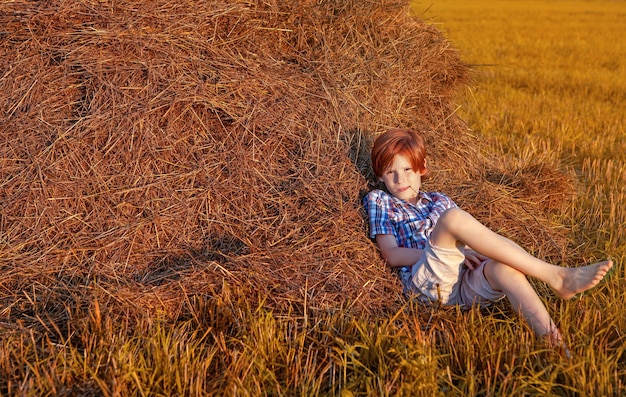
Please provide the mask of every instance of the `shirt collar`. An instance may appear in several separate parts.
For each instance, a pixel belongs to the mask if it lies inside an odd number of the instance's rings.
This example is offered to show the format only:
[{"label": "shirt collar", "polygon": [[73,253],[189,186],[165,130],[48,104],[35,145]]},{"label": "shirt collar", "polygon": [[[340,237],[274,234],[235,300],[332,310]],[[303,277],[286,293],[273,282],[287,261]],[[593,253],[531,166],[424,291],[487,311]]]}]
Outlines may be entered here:
[{"label": "shirt collar", "polygon": [[[421,200],[424,199],[430,202],[434,201],[433,200],[429,192],[424,192],[420,190],[418,194],[419,199],[416,205],[419,205]],[[410,206],[414,205],[410,203],[409,202],[396,197],[388,193],[394,203],[395,204],[401,206],[412,205]]]}]

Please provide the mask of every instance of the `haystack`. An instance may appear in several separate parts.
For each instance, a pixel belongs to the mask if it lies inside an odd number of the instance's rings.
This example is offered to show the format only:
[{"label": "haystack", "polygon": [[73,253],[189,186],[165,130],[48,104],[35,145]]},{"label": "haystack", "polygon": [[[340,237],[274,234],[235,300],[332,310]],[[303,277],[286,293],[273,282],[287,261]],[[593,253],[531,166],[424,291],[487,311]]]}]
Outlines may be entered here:
[{"label": "haystack", "polygon": [[468,80],[468,71],[457,52],[436,28],[409,16],[408,3],[391,0],[281,1],[49,0],[45,1],[19,0],[0,4],[0,294],[5,318],[22,320],[35,310],[58,311],[59,302],[80,307],[83,296],[98,294],[102,307],[134,313],[180,315],[191,298],[207,299],[227,293],[282,310],[331,310],[339,308],[369,312],[383,312],[402,299],[400,288],[368,238],[360,200],[373,185],[367,156],[373,137],[388,128],[402,126],[420,129],[428,139],[434,177],[427,189],[443,189],[491,225],[515,237],[521,237],[544,255],[559,257],[565,243],[559,231],[536,220],[545,216],[544,206],[567,185],[567,180],[533,190],[521,185],[530,176],[539,182],[551,180],[552,169],[522,163],[518,169],[504,169],[480,154],[480,142],[467,133],[467,126],[455,115],[454,94]]}]

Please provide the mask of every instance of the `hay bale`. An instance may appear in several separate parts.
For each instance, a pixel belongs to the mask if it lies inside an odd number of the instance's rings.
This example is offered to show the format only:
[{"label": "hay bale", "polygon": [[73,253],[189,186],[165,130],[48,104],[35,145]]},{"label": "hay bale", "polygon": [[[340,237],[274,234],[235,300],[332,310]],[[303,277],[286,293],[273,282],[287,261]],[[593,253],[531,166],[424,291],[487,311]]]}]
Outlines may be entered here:
[{"label": "hay bale", "polygon": [[[400,298],[400,290],[366,235],[359,199],[371,184],[367,155],[373,135],[389,127],[408,126],[426,132],[434,165],[443,182],[433,182],[432,189],[469,181],[486,164],[453,111],[451,100],[457,86],[467,81],[467,68],[437,29],[409,16],[407,3],[388,0],[373,2],[350,0],[323,2],[286,0],[262,2],[238,1],[17,1],[0,4],[0,138],[1,283],[4,295],[25,289],[35,281],[45,285],[92,286],[94,281],[114,299],[111,304],[138,311],[178,313],[188,295],[216,294],[226,285],[246,296],[264,295],[275,308],[302,308],[303,302],[317,309],[348,307],[361,311],[381,311]],[[475,194],[477,206],[492,199]]]}]

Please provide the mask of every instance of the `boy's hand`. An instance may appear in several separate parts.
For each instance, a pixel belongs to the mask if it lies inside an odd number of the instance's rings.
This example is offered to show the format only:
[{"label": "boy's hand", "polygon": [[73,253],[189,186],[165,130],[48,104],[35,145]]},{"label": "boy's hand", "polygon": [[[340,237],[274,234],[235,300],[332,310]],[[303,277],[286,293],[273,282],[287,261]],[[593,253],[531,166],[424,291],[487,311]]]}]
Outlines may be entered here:
[{"label": "boy's hand", "polygon": [[465,248],[465,260],[464,262],[465,266],[472,270],[473,270],[480,266],[481,263],[489,258],[469,248]]}]

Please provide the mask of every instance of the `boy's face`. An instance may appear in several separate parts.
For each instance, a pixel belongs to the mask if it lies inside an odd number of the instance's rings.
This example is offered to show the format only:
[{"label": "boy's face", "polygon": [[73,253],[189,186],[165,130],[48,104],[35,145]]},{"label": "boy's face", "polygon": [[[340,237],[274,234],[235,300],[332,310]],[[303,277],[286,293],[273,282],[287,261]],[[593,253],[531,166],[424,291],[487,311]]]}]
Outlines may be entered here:
[{"label": "boy's face", "polygon": [[379,179],[384,183],[389,193],[396,197],[414,204],[417,202],[417,197],[421,184],[421,177],[423,173],[419,171],[414,171],[410,162],[405,156],[398,154],[393,158],[392,163]]}]

